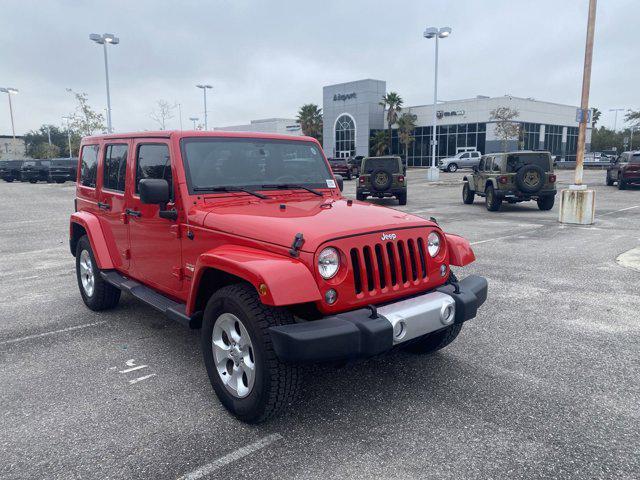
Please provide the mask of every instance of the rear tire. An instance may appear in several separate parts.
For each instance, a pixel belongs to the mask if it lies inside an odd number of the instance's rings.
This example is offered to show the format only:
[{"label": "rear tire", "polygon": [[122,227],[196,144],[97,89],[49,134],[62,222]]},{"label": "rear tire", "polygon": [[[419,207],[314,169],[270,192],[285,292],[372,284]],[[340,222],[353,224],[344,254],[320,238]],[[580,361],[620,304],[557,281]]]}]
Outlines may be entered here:
[{"label": "rear tire", "polygon": [[448,165],[447,170],[448,172],[453,173],[457,171],[458,169],[458,167],[456,163],[452,163]]},{"label": "rear tire", "polygon": [[83,301],[88,308],[94,311],[98,311],[110,309],[116,306],[120,300],[121,291],[117,288],[105,281],[100,274],[100,270],[97,265],[88,237],[85,234],[78,242],[76,249],[76,273],[78,284]]},{"label": "rear tire", "polygon": [[608,186],[612,186],[614,185],[614,181],[607,173],[606,180],[606,185]]},{"label": "rear tire", "polygon": [[366,195],[362,194],[363,193],[356,192],[356,199],[359,201],[365,201],[366,199]]},{"label": "rear tire", "polygon": [[412,353],[421,354],[431,354],[449,345],[456,339],[462,328],[463,324],[455,324],[446,328],[423,337],[407,345],[404,349]]},{"label": "rear tire", "polygon": [[543,211],[547,211],[552,209],[554,205],[555,200],[555,196],[544,196],[546,197],[541,197],[537,199],[537,203],[540,210]]},{"label": "rear tire", "polygon": [[5,180],[4,178],[5,182],[11,183],[15,180],[12,178],[5,178]]},{"label": "rear tire", "polygon": [[463,203],[466,204],[473,204],[475,197],[475,192],[470,189],[468,182],[465,182],[462,192]]},{"label": "rear tire", "polygon": [[397,197],[400,205],[406,205],[407,203],[407,194],[406,192],[402,194],[397,195],[399,196]]},{"label": "rear tire", "polygon": [[496,196],[494,188],[492,185],[486,186],[485,195],[486,207],[488,211],[499,211],[502,203],[500,199]]},{"label": "rear tire", "polygon": [[34,184],[38,182],[37,181],[36,179],[30,179],[29,182],[30,183]]},{"label": "rear tire", "polygon": [[[301,368],[295,364],[283,362],[276,356],[268,329],[273,326],[293,323],[294,319],[287,309],[266,306],[260,300],[254,287],[249,284],[242,283],[227,286],[220,289],[208,301],[203,318],[201,341],[205,365],[213,388],[220,401],[228,411],[244,422],[251,423],[260,423],[277,414],[294,401],[298,394],[302,379]],[[214,350],[220,355],[220,341],[232,351],[228,335],[226,343],[223,336],[218,341],[214,335],[214,328],[217,323],[227,321],[230,315],[240,321],[241,328],[236,330],[248,335],[250,348],[237,340],[239,348],[244,352],[243,363],[235,364],[227,359],[224,368],[220,366],[221,362],[215,363]],[[233,393],[233,388],[226,386],[233,383],[233,372],[238,369],[244,372],[238,378],[237,382],[243,382],[243,393],[237,395]],[[251,368],[252,362],[253,381],[246,377],[247,368]],[[226,384],[223,379],[231,368]],[[244,351],[248,348],[252,349],[250,353]]]},{"label": "rear tire", "polygon": [[620,190],[624,190],[626,189],[626,185],[624,181],[620,176],[618,179],[618,189]]}]

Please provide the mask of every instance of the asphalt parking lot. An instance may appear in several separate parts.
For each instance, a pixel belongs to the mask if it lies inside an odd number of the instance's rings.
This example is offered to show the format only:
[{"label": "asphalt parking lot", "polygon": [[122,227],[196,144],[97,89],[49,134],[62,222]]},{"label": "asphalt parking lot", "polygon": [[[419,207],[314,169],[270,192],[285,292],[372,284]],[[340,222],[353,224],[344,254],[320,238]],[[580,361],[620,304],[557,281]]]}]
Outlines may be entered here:
[{"label": "asphalt parking lot", "polygon": [[[477,261],[459,273],[485,275],[490,283],[489,300],[450,347],[432,356],[417,356],[400,352],[342,368],[309,367],[301,399],[283,416],[261,426],[246,426],[228,415],[212,392],[201,358],[198,331],[188,330],[125,295],[116,310],[98,314],[85,308],[78,293],[73,260],[68,248],[68,218],[73,209],[74,185],[0,183],[0,478],[175,478],[192,473],[217,478],[451,478],[639,478],[640,457],[640,272],[619,264],[616,257],[640,245],[640,189],[622,191],[604,185],[604,172],[586,171],[584,180],[597,191],[596,225],[589,227],[560,226],[557,222],[557,204],[551,212],[540,212],[535,203],[504,205],[501,212],[488,212],[479,198],[473,206],[461,204],[461,173],[443,174],[438,185],[426,184],[424,171],[411,170],[408,206],[399,208],[394,200],[375,201],[425,217],[434,216],[446,231],[463,235],[473,243]],[[560,171],[559,185],[568,185],[572,172]],[[354,198],[355,181],[346,182],[345,192]]]}]

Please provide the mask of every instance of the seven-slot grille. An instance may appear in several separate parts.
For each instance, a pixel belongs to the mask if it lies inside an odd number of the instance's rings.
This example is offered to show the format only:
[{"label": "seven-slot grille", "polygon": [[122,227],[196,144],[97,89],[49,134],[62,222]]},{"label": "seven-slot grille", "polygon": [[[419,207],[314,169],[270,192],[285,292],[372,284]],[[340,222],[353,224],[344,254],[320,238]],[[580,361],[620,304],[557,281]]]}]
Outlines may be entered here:
[{"label": "seven-slot grille", "polygon": [[419,237],[402,240],[397,240],[377,243],[371,246],[351,248],[350,253],[350,259],[356,294],[389,288],[414,285],[427,280],[428,258],[425,239]]}]

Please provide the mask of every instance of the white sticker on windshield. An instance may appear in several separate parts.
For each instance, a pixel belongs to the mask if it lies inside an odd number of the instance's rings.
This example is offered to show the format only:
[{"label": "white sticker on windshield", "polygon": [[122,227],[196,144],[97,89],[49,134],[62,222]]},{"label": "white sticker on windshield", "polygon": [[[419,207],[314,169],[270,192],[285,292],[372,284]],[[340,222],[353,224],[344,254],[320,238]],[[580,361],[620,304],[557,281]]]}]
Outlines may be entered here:
[{"label": "white sticker on windshield", "polygon": [[314,148],[316,147],[310,147],[310,150],[313,155],[317,155],[318,151]]},{"label": "white sticker on windshield", "polygon": [[327,179],[326,182],[328,188],[336,188],[336,184],[334,180],[332,179]]}]

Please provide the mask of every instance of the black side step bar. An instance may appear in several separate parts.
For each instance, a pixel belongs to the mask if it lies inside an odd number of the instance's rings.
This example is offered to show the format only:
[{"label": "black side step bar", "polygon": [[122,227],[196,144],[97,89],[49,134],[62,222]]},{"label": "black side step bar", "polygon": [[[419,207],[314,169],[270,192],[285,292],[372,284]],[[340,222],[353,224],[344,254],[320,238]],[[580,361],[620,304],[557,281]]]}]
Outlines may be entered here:
[{"label": "black side step bar", "polygon": [[102,271],[99,273],[105,281],[117,288],[132,295],[162,313],[168,318],[191,328],[200,328],[200,317],[197,313],[190,317],[186,313],[186,305],[172,300],[132,279],[126,277],[114,270]]}]

